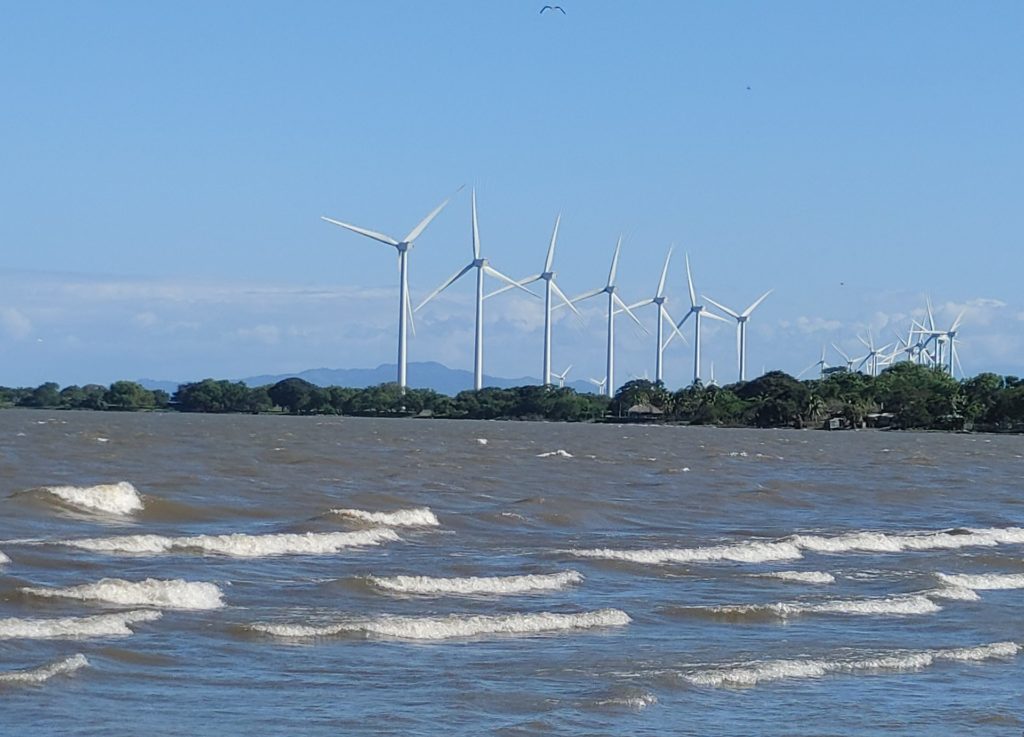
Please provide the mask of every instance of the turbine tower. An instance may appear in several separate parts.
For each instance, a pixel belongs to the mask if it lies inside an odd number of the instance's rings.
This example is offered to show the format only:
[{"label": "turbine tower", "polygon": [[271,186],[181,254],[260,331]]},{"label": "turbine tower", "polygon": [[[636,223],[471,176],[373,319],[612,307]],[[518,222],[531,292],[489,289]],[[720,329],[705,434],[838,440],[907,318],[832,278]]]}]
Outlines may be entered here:
[{"label": "turbine tower", "polygon": [[664,320],[667,318],[673,333],[678,335],[685,342],[685,338],[676,326],[675,321],[668,312],[665,306],[666,297],[664,293],[667,272],[673,250],[671,246],[668,252],[655,296],[630,305],[630,309],[636,309],[651,304],[656,305],[658,310],[656,337],[657,341],[656,364],[656,383],[663,383],[663,352],[669,341],[664,338]]},{"label": "turbine tower", "polygon": [[[410,302],[408,284],[408,253],[415,241],[435,217],[441,212],[451,199],[451,195],[431,212],[400,241],[387,235],[322,216],[323,220],[390,246],[396,248],[399,258],[399,316],[398,339],[398,374],[397,378],[400,389],[404,394],[407,383],[407,329],[410,317]],[[462,189],[460,186],[456,193]]]},{"label": "turbine tower", "polygon": [[601,294],[608,294],[607,319],[607,357],[606,366],[607,396],[612,398],[614,391],[614,317],[617,311],[625,311],[644,332],[648,332],[626,303],[617,295],[615,282],[618,260],[621,248],[622,237],[620,235],[615,249],[607,282],[605,286],[580,295],[572,299],[573,304]]},{"label": "turbine tower", "polygon": [[510,278],[490,266],[487,259],[481,256],[475,189],[471,195],[472,223],[472,237],[473,259],[465,266],[450,277],[421,302],[415,309],[416,312],[472,269],[477,269],[475,312],[474,389],[478,391],[483,388],[483,322],[484,278],[485,274],[505,282],[511,287],[520,289],[532,295],[537,296]]},{"label": "turbine tower", "polygon": [[751,314],[761,302],[769,296],[773,290],[768,290],[741,313],[736,312],[705,295],[703,297],[709,302],[734,318],[737,322],[737,346],[739,381],[745,381],[746,361],[746,324]]},{"label": "turbine tower", "polygon": [[[701,321],[704,316],[723,322],[728,322],[725,318],[706,310],[705,306],[698,304],[696,291],[693,283],[691,270],[687,253],[685,257],[688,285],[691,307],[689,311],[676,326],[678,330],[690,317],[694,315],[694,384],[700,380],[700,347]],[[674,336],[670,335],[668,341]]]},{"label": "turbine tower", "polygon": [[[553,299],[554,294],[578,316],[581,316],[576,307],[558,286],[555,280],[556,275],[553,270],[553,262],[560,220],[560,213],[556,218],[548,249],[543,272],[522,279],[517,282],[517,286],[521,287],[540,280],[545,281],[545,309],[543,361],[543,379],[546,386],[552,384],[551,353],[551,347]],[[491,297],[514,287],[506,286],[486,296]]]}]

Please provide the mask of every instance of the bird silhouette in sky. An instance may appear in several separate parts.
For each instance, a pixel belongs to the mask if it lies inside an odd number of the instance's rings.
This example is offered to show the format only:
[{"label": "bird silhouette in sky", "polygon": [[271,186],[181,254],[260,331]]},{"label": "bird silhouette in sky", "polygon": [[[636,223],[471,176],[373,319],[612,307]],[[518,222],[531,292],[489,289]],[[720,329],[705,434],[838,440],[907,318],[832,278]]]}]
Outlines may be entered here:
[{"label": "bird silhouette in sky", "polygon": [[540,14],[543,14],[545,11],[550,10],[554,11],[555,10],[560,11],[563,15],[566,14],[565,10],[561,6],[555,5],[556,6],[548,5],[544,5],[540,11]]}]

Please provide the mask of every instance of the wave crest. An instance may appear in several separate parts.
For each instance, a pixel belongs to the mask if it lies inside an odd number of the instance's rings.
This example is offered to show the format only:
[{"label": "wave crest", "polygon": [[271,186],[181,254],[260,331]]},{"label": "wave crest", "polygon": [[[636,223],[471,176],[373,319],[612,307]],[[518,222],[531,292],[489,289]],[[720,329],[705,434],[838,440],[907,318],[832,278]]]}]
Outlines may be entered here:
[{"label": "wave crest", "polygon": [[255,624],[249,626],[253,631],[285,638],[312,638],[337,636],[349,633],[362,633],[369,636],[407,640],[441,640],[489,635],[526,635],[627,625],[632,619],[621,610],[603,609],[573,614],[544,613],[497,615],[450,615],[442,617],[414,617],[382,616],[378,618],[319,626],[303,625]]},{"label": "wave crest", "polygon": [[398,535],[388,528],[377,528],[351,532],[315,533],[287,533],[255,535],[241,533],[184,537],[168,537],[156,535],[135,535],[61,541],[61,544],[101,553],[155,554],[176,551],[197,551],[203,554],[217,554],[235,557],[251,558],[284,555],[318,555],[334,553],[346,548],[377,545],[383,542],[399,540]]},{"label": "wave crest", "polygon": [[0,672],[0,684],[37,684],[42,683],[55,676],[69,674],[90,665],[86,657],[79,653],[57,662],[31,669],[9,672]]},{"label": "wave crest", "polygon": [[559,590],[582,581],[583,577],[578,571],[567,571],[559,573],[493,577],[440,578],[420,576],[401,576],[385,577],[369,576],[367,580],[374,586],[391,592],[428,595],[432,594],[477,595],[482,594],[509,595],[540,591]]},{"label": "wave crest", "polygon": [[65,503],[85,511],[126,516],[143,509],[144,505],[141,496],[133,485],[125,480],[112,484],[101,484],[83,487],[69,486],[53,486],[41,487],[43,491],[56,497]]},{"label": "wave crest", "polygon": [[936,575],[945,586],[975,590],[1003,590],[1024,588],[1024,574],[986,574],[974,575],[937,573]]},{"label": "wave crest", "polygon": [[129,606],[150,606],[164,608],[190,610],[205,610],[223,608],[222,591],[213,583],[184,581],[179,579],[171,580],[147,579],[136,582],[120,579],[106,578],[94,583],[54,589],[31,587],[22,588],[22,592],[41,597],[68,598]]},{"label": "wave crest", "polygon": [[70,617],[46,619],[32,619],[12,618],[0,619],[0,639],[72,639],[96,637],[128,636],[134,634],[129,625],[140,622],[154,621],[162,616],[160,612],[151,610],[134,611],[81,617]]},{"label": "wave crest", "polygon": [[799,548],[788,542],[746,542],[726,545],[691,548],[671,548],[639,550],[591,549],[573,549],[567,552],[577,557],[607,559],[649,564],[706,562],[723,561],[754,563],[802,558]]},{"label": "wave crest", "polygon": [[1006,659],[1016,656],[1021,648],[1014,642],[1001,642],[969,648],[952,648],[940,650],[914,651],[884,654],[873,657],[852,660],[784,659],[750,663],[738,666],[705,670],[683,676],[687,681],[700,686],[725,687],[751,687],[760,683],[788,679],[814,678],[833,673],[866,673],[888,671],[910,671],[923,669],[940,660],[959,661],[976,661],[999,658]]},{"label": "wave crest", "polygon": [[767,616],[785,619],[790,617],[808,614],[838,614],[860,616],[900,616],[929,614],[941,611],[941,607],[925,595],[905,595],[896,597],[841,600],[828,600],[820,602],[781,602],[765,604],[724,605],[698,609],[714,616],[730,619],[761,619]]},{"label": "wave crest", "polygon": [[329,513],[379,525],[386,526],[416,527],[421,526],[439,526],[439,521],[435,514],[427,507],[397,510],[393,512],[373,512],[356,509],[331,509]]},{"label": "wave crest", "polygon": [[827,584],[834,583],[836,579],[832,574],[826,572],[808,571],[778,571],[758,574],[761,577],[774,578],[786,581],[820,584]]}]

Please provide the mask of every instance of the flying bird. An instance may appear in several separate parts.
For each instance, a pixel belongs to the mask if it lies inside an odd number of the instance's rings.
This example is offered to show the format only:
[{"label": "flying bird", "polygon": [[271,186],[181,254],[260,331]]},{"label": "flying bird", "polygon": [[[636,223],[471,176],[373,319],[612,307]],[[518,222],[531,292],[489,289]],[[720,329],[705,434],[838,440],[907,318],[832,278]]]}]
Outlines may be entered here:
[{"label": "flying bird", "polygon": [[565,10],[561,6],[555,5],[556,6],[548,5],[544,5],[540,11],[540,14],[543,14],[545,11],[550,10],[554,11],[555,10],[562,12],[562,14],[566,14]]}]

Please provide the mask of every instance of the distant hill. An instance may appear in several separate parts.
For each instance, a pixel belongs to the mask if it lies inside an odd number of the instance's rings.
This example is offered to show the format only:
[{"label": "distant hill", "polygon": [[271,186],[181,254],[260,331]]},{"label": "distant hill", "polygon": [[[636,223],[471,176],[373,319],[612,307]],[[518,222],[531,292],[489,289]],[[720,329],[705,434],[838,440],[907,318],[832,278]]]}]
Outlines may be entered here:
[{"label": "distant hill", "polygon": [[[305,370],[301,372],[271,375],[259,375],[240,379],[247,385],[252,387],[273,384],[286,378],[297,377],[319,386],[336,386],[362,388],[395,381],[397,374],[397,364],[382,364],[373,369],[336,369],[322,368]],[[452,396],[461,391],[473,388],[473,373],[467,370],[453,369],[436,362],[409,362],[408,367],[408,385],[413,388],[427,388]],[[484,386],[502,388],[541,384],[540,380],[534,377],[507,378],[484,375]],[[173,393],[181,382],[141,379],[137,382],[149,389],[161,389]],[[567,383],[578,392],[593,392],[597,388],[585,381]]]}]

